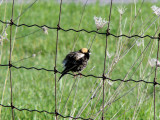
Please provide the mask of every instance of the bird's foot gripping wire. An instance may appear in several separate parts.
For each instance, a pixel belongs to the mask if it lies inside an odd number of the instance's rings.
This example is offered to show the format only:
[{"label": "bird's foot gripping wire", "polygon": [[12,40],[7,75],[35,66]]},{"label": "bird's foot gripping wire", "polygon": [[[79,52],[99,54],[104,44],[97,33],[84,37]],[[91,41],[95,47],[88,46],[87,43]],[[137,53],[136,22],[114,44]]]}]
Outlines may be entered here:
[{"label": "bird's foot gripping wire", "polygon": [[81,77],[79,78],[82,78],[82,74],[80,73],[77,74]]},{"label": "bird's foot gripping wire", "polygon": [[81,79],[82,75],[83,74],[79,73],[75,74],[74,72],[74,78],[77,78],[77,76],[80,76]]}]

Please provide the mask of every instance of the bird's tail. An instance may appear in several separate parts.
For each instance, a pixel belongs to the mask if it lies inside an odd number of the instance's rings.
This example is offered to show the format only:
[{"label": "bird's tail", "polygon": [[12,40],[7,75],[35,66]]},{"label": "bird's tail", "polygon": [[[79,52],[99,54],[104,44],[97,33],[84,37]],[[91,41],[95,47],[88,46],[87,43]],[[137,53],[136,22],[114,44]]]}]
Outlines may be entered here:
[{"label": "bird's tail", "polygon": [[63,72],[59,78],[58,82],[59,82],[61,78],[66,74],[64,73]]},{"label": "bird's tail", "polygon": [[60,76],[58,81],[60,81],[61,78],[72,69],[76,66],[72,66],[71,68],[66,68],[61,72],[61,76]]},{"label": "bird's tail", "polygon": [[59,78],[58,83],[62,77],[68,72],[70,71],[66,68],[61,72],[61,76]]}]

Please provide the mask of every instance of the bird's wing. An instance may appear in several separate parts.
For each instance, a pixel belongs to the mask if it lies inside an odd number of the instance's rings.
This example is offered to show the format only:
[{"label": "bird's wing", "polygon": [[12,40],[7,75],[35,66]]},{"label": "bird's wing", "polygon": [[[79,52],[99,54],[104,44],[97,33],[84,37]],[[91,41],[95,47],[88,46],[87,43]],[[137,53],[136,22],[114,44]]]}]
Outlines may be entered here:
[{"label": "bird's wing", "polygon": [[58,81],[67,73],[76,67],[77,67],[77,65],[75,61],[72,61],[72,62],[68,60],[64,59],[64,61],[63,61],[65,69],[62,71],[61,76],[60,76]]},{"label": "bird's wing", "polygon": [[75,52],[70,52],[65,58],[63,61],[63,64],[65,68],[62,72],[62,74],[64,74],[70,71],[79,65],[79,61],[83,56],[84,58],[84,54],[83,53]]},{"label": "bird's wing", "polygon": [[74,57],[74,52],[70,52],[65,58],[62,63],[63,63],[64,67],[66,67],[66,66],[69,62],[70,60],[74,58],[73,55]]},{"label": "bird's wing", "polygon": [[63,61],[63,63],[64,67],[65,67],[69,65],[76,65],[78,60],[85,56],[83,53],[75,52],[70,52],[65,58]]}]

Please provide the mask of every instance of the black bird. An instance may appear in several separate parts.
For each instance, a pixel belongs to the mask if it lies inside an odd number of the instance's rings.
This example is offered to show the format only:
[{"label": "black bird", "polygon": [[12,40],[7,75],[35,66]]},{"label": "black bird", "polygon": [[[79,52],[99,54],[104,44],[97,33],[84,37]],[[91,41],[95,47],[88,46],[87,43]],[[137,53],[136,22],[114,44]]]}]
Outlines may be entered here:
[{"label": "black bird", "polygon": [[83,48],[78,51],[74,52],[70,52],[70,53],[66,55],[65,59],[63,60],[64,70],[63,70],[61,75],[59,79],[60,80],[64,75],[70,71],[75,72],[81,72],[87,65],[88,61],[90,57],[90,52],[87,48]]}]

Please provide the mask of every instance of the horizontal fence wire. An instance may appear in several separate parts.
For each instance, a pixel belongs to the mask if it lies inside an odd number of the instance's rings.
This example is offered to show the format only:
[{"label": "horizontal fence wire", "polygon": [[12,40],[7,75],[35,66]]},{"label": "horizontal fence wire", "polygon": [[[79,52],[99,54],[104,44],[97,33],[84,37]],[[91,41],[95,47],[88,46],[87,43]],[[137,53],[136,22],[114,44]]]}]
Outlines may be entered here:
[{"label": "horizontal fence wire", "polygon": [[44,110],[40,110],[32,109],[34,110],[24,108],[20,108],[13,106],[6,105],[0,104],[0,106],[7,108],[10,108],[15,109],[19,111],[25,111],[32,112],[45,113],[53,115],[55,115],[65,118],[79,119],[86,120],[94,120],[92,118],[88,118],[78,117],[67,116],[63,116],[63,115],[57,112],[51,112]]},{"label": "horizontal fence wire", "polygon": [[[97,76],[90,74],[86,75],[81,73],[75,74],[69,73],[65,73],[74,77],[80,75],[84,77],[89,77],[98,78],[105,79],[106,81],[106,79],[114,82],[118,81],[125,82],[142,82],[150,84],[160,85],[160,83],[156,82],[150,82],[143,80],[138,80],[130,79],[126,80],[120,79],[112,79],[107,77],[103,75],[101,76]],[[57,73],[62,74],[61,72],[55,69],[50,69],[42,68],[32,67],[18,66],[10,65],[10,67],[12,67],[16,69],[24,69],[28,70],[33,69],[39,71],[44,70],[45,71]],[[9,68],[9,65],[7,64],[2,65],[4,64],[0,64],[0,66],[4,67],[8,66]]]},{"label": "horizontal fence wire", "polygon": [[160,37],[155,37],[148,35],[141,36],[139,35],[130,35],[132,36],[124,35],[117,35],[107,32],[99,32],[96,30],[89,31],[85,29],[82,29],[78,30],[70,28],[71,29],[64,29],[61,27],[60,26],[56,27],[51,27],[46,25],[42,25],[32,24],[34,25],[20,24],[18,25],[13,22],[14,21],[9,22],[5,22],[1,20],[0,21],[0,22],[4,24],[13,25],[17,27],[23,27],[21,26],[30,27],[36,27],[40,28],[47,27],[49,29],[61,30],[65,32],[71,31],[78,32],[94,33],[95,33],[103,35],[112,36],[117,38],[121,37],[132,38],[136,37],[141,38],[146,38],[147,37],[153,39],[157,39]]}]

